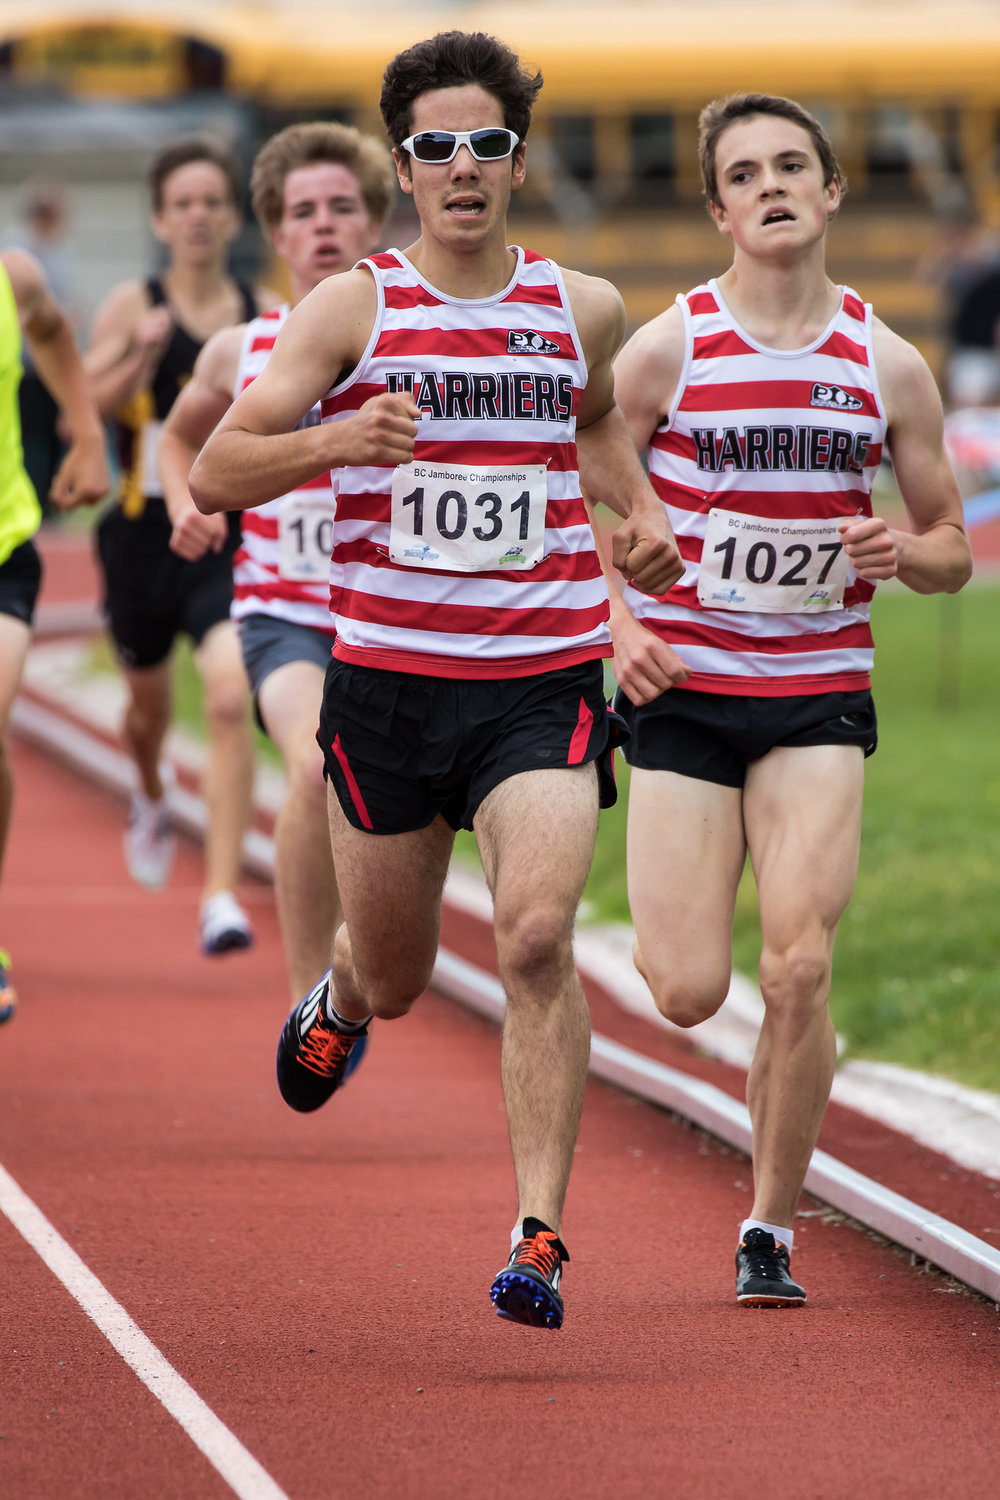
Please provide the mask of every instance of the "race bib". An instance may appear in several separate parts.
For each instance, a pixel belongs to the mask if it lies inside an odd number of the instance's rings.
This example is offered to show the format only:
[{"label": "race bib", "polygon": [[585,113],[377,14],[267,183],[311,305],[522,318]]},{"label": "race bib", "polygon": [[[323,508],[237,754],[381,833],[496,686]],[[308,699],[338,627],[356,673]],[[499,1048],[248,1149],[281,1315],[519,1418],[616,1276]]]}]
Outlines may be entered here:
[{"label": "race bib", "polygon": [[333,539],[333,507],[330,501],[298,494],[284,498],[280,507],[278,519],[279,573],[283,579],[298,582],[322,582],[328,580]]},{"label": "race bib", "polygon": [[704,608],[751,612],[810,613],[842,608],[851,569],[841,541],[836,520],[786,520],[751,516],[713,508],[709,514],[698,579],[697,597]]},{"label": "race bib", "polygon": [[543,464],[504,468],[477,468],[429,463],[412,463],[395,469],[392,480],[389,555],[392,561],[403,566],[460,572],[517,571],[532,569],[543,559],[548,472]]}]

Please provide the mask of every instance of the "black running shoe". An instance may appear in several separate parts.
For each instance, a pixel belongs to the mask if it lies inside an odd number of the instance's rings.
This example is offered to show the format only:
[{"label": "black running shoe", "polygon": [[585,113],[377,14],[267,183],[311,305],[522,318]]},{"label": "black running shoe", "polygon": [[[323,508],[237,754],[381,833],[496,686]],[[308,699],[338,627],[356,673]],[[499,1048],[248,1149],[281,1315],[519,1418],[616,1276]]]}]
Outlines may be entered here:
[{"label": "black running shoe", "polygon": [[737,1300],[740,1305],[752,1307],[794,1307],[806,1303],[806,1291],[791,1279],[789,1272],[789,1252],[785,1245],[776,1241],[770,1232],[757,1228],[749,1228],[736,1252],[736,1282]]},{"label": "black running shoe", "polygon": [[325,1003],[329,988],[330,970],[323,978],[293,1010],[286,1021],[279,1040],[276,1063],[279,1090],[286,1103],[298,1112],[310,1112],[325,1104],[362,1060],[367,1043],[367,1028],[352,1034],[341,1033],[326,1017]]},{"label": "black running shoe", "polygon": [[500,1318],[536,1327],[560,1329],[563,1319],[563,1301],[558,1292],[562,1263],[569,1260],[569,1255],[558,1236],[537,1219],[527,1217],[522,1224],[523,1237],[513,1249],[507,1266],[498,1273],[491,1287],[490,1298]]}]

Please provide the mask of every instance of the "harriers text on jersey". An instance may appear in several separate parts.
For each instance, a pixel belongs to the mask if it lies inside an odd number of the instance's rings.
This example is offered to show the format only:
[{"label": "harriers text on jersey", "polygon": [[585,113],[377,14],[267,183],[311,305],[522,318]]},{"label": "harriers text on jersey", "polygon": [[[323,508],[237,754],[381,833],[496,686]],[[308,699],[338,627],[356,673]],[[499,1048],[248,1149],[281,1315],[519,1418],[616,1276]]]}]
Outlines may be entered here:
[{"label": "harriers text on jersey", "polygon": [[664,502],[685,567],[684,577],[664,597],[654,600],[630,587],[625,593],[633,613],[674,648],[692,672],[684,687],[702,691],[770,696],[867,689],[873,654],[868,611],[874,587],[856,577],[844,554],[837,523],[845,517],[871,516],[870,489],[881,460],[886,427],[871,346],[871,309],[845,287],[837,313],[817,340],[804,349],[775,351],[756,342],[734,321],[714,280],[677,299],[685,324],[685,361],[671,409],[651,440],[648,458],[652,483]]},{"label": "harriers text on jersey", "polygon": [[[329,565],[335,504],[330,476],[326,471],[289,494],[241,513],[242,541],[234,559],[234,595],[231,613],[234,618],[260,613],[333,634],[333,625],[329,610]],[[265,367],[289,309],[286,304],[251,320],[245,331],[234,394],[239,395]],[[317,407],[305,420],[318,422],[321,418]]]},{"label": "harriers text on jersey", "polygon": [[515,247],[516,267],[509,285],[489,299],[451,299],[426,282],[402,253],[393,249],[362,262],[375,278],[379,306],[372,335],[357,369],[322,400],[323,420],[343,420],[379,393],[406,391],[422,411],[412,463],[401,467],[344,468],[333,473],[337,512],[330,580],[330,605],[337,633],[335,655],[352,663],[431,675],[484,678],[529,675],[610,654],[608,598],[580,489],[575,440],[575,416],[588,373],[561,272],[552,262]]}]

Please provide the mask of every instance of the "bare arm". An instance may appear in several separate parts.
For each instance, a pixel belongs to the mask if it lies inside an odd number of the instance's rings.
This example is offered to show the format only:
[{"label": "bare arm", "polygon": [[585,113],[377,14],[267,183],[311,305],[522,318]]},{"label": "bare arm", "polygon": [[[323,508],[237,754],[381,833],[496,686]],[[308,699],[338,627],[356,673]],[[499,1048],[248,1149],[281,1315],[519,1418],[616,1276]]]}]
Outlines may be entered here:
[{"label": "bare arm", "polygon": [[84,368],[69,321],[52,296],[39,264],[24,252],[12,250],[1,256],[11,282],[21,327],[39,375],[64,416],[71,438],[70,447],[52,483],[50,498],[57,507],[64,510],[101,500],[110,488],[102,425],[88,387]]},{"label": "bare arm", "polygon": [[277,339],[266,368],[236,400],[201,451],[190,473],[190,494],[203,514],[258,505],[296,489],[318,474],[346,464],[396,465],[411,460],[420,412],[409,395],[380,395],[369,400],[353,418],[298,429],[298,423],[340,378],[357,364],[367,343],[375,317],[376,293],[369,273],[359,269],[327,280],[314,289],[292,312]]},{"label": "bare arm", "polygon": [[149,306],[146,290],[142,282],[130,282],[113,289],[98,309],[91,332],[90,346],[85,363],[93,395],[103,416],[111,415],[139,390],[148,385],[170,334],[172,321],[166,306]]},{"label": "bare arm", "polygon": [[681,576],[683,569],[663,507],[650,486],[623,417],[616,404],[612,361],[625,328],[624,307],[616,290],[608,283],[573,273],[565,274],[588,366],[588,382],[577,416],[577,446],[581,482],[590,501],[603,503],[625,520],[612,537],[612,560],[623,576],[644,592],[658,594],[666,591]]},{"label": "bare arm", "polygon": [[943,417],[940,397],[928,367],[916,350],[879,322],[875,322],[873,345],[888,423],[888,444],[896,477],[912,528],[909,532],[889,527],[882,518],[842,523],[840,528],[845,550],[859,576],[872,581],[896,577],[917,593],[957,592],[972,574],[971,552],[965,527],[959,488],[943,447]]},{"label": "bare arm", "polygon": [[654,433],[669,412],[682,374],[685,346],[684,324],[680,309],[673,305],[635,333],[618,355],[614,365],[616,398],[621,408],[636,448],[641,453],[647,449]]},{"label": "bare arm", "polygon": [[[681,371],[684,348],[683,320],[675,306],[638,331],[616,358],[614,368],[616,400],[632,447],[642,453],[670,406]],[[685,680],[689,673],[684,662],[663,639],[635,619],[620,592],[618,571],[610,566],[598,529],[595,525],[599,553],[611,596],[611,628],[614,646],[614,677],[634,704],[644,704]],[[656,505],[664,512],[663,504],[650,489]]]},{"label": "bare arm", "polygon": [[227,526],[223,515],[202,516],[192,500],[188,484],[190,471],[202,447],[231,406],[245,325],[222,329],[207,341],[196,360],[190,380],[184,385],[164,424],[158,449],[158,469],[166,506],[173,525],[170,547],[182,557],[193,562],[209,550],[220,552],[226,541]]},{"label": "bare arm", "polygon": [[610,562],[601,529],[591,505],[587,502],[596,548],[610,596],[610,626],[614,649],[613,668],[616,681],[634,704],[640,705],[650,701],[687,678],[690,672],[682,659],[668,644],[638,621],[633,615],[620,592],[620,575]]}]

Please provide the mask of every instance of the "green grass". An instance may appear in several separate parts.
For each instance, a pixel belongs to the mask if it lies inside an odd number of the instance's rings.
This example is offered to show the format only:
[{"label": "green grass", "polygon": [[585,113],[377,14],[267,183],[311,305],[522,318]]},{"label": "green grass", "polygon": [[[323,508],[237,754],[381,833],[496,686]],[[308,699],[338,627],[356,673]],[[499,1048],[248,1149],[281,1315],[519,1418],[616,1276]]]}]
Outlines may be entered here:
[{"label": "green grass", "polygon": [[[867,763],[862,856],[855,896],[840,926],[831,1010],[850,1055],[884,1060],[949,1076],[1000,1093],[1000,747],[1000,587],[974,585],[956,597],[919,597],[898,586],[882,589],[873,613],[876,642],[875,694],[880,724],[880,749]],[[628,772],[618,757],[620,800],[602,819],[582,917],[599,922],[629,921],[624,872]],[[740,888],[733,931],[736,968],[753,976],[759,957],[756,896],[747,876]],[[181,652],[178,672],[177,717],[198,732],[198,684],[188,652]],[[460,860],[477,861],[474,838],[463,833],[456,844]]]},{"label": "green grass", "polygon": [[[831,1010],[849,1054],[945,1074],[968,1084],[1000,1092],[1000,698],[1000,588],[973,586],[958,596],[920,597],[899,586],[882,589],[873,610],[876,651],[875,694],[880,726],[880,747],[867,764],[862,853],[856,890],[838,934]],[[602,819],[583,912],[586,919],[604,922],[629,921],[624,872],[628,769],[618,757],[620,800]],[[734,925],[734,962],[739,971],[755,975],[760,951],[757,902],[752,879],[746,873],[740,888]],[[474,840],[463,835],[458,846],[462,859],[476,859]]]},{"label": "green grass", "polygon": [[[946,1074],[973,1085],[1000,1092],[1000,1008],[997,1003],[1000,962],[1000,665],[1000,588],[975,586],[954,597],[921,598],[899,587],[879,593],[873,615],[876,650],[875,696],[880,718],[880,746],[868,764],[861,863],[855,896],[841,924],[835,960],[832,1012],[852,1053]],[[740,909],[739,960],[753,962],[749,931],[753,913],[749,899]]]}]

